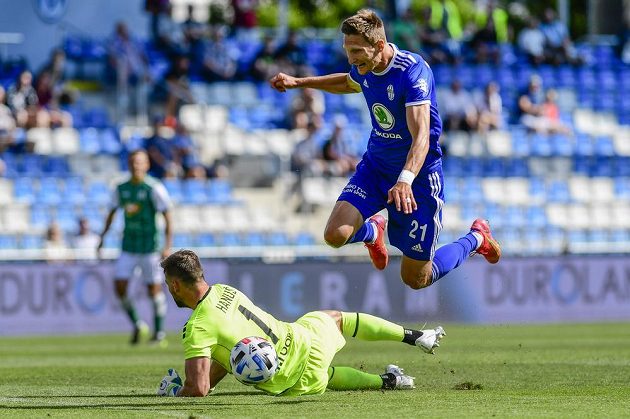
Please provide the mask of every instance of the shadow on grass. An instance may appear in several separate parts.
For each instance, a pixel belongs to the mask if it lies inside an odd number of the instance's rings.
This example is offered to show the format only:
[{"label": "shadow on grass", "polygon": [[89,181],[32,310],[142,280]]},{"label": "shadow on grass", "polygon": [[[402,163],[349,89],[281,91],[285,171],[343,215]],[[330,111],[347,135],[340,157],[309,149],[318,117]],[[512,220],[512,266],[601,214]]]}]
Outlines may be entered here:
[{"label": "shadow on grass", "polygon": [[[235,392],[228,392],[214,395],[203,398],[196,398],[174,399],[153,395],[119,395],[63,396],[17,396],[16,399],[43,399],[37,406],[29,405],[14,405],[0,404],[0,409],[15,410],[42,410],[51,409],[55,410],[72,409],[108,409],[123,410],[132,408],[135,409],[154,409],[179,410],[183,408],[199,407],[234,406],[254,406],[263,404],[276,405],[294,405],[316,401],[315,399],[309,398],[279,398],[271,396],[267,397],[268,402],[263,402],[259,399],[243,402],[233,399],[228,402],[220,401],[231,396],[249,396],[253,395],[266,396],[264,393],[251,391],[239,391]],[[157,403],[105,403],[83,404],[72,403],[58,404],[49,404],[45,401],[60,398],[134,398],[149,398],[154,399]],[[185,400],[193,403],[185,405],[178,403],[170,403],[176,400]]]}]

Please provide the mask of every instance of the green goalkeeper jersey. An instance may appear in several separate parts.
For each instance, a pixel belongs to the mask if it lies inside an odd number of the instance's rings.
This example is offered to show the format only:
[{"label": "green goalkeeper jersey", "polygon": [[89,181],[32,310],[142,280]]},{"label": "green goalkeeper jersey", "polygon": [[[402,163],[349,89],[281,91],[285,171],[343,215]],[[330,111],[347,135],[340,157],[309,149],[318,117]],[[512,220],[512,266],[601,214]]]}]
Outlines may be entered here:
[{"label": "green goalkeeper jersey", "polygon": [[215,283],[193,311],[183,330],[183,343],[186,359],[197,357],[208,357],[217,362],[231,373],[230,352],[234,345],[243,338],[251,336],[259,336],[265,338],[274,345],[279,359],[279,369],[269,381],[255,386],[261,390],[276,395],[293,386],[301,376],[308,358],[311,345],[311,338],[306,329],[278,320],[252,303],[241,291],[227,285]]},{"label": "green goalkeeper jersey", "polygon": [[168,210],[171,206],[170,198],[164,186],[156,179],[146,176],[143,182],[134,183],[130,180],[120,184],[114,193],[111,208],[122,208],[124,212],[124,226],[122,246],[122,250],[126,252],[143,254],[155,252],[158,247],[158,232],[156,222],[156,214]]}]

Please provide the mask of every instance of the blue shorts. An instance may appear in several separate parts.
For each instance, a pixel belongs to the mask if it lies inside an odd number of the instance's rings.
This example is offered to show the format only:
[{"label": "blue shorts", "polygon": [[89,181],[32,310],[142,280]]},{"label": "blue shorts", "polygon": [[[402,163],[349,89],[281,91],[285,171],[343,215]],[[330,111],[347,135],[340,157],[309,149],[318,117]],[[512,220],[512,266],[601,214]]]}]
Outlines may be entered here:
[{"label": "blue shorts", "polygon": [[443,175],[441,165],[437,164],[435,168],[427,173],[420,173],[413,182],[412,189],[418,208],[410,214],[406,214],[401,211],[397,211],[394,203],[387,204],[387,192],[397,181],[398,173],[391,177],[387,176],[373,168],[369,162],[362,160],[359,164],[355,173],[351,178],[337,200],[348,202],[358,209],[365,220],[385,208],[388,212],[388,234],[390,243],[401,251],[407,257],[417,260],[433,260],[434,255],[440,232],[442,228],[442,209],[444,201],[443,190]]}]

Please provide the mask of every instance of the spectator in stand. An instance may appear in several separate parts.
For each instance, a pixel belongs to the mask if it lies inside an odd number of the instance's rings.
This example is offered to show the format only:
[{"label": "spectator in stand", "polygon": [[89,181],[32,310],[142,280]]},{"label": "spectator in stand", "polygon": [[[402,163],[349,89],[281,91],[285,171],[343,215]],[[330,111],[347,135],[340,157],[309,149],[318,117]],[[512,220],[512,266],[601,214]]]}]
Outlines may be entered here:
[{"label": "spectator in stand", "polygon": [[12,112],[18,127],[29,128],[37,126],[42,127],[48,126],[49,121],[49,117],[47,113],[39,108],[39,100],[35,89],[32,84],[33,78],[30,71],[25,70],[20,73],[15,83],[9,88],[7,96],[7,103]]},{"label": "spectator in stand", "polygon": [[175,151],[173,141],[165,137],[162,132],[162,126],[163,118],[154,115],[153,120],[153,132],[152,136],[145,139],[143,148],[146,149],[149,159],[150,165],[149,174],[159,179],[168,178],[177,178],[182,172],[181,166],[178,165],[175,159]]},{"label": "spectator in stand", "polygon": [[419,25],[415,20],[411,8],[407,8],[402,14],[400,18],[393,22],[392,26],[392,42],[398,46],[401,50],[415,51],[413,52],[420,51],[421,47],[420,40]]},{"label": "spectator in stand", "polygon": [[456,79],[451,83],[450,89],[444,92],[440,102],[443,106],[444,124],[446,131],[459,131],[457,130],[469,131],[476,128],[477,116],[477,112],[470,94],[462,86],[460,81]]},{"label": "spectator in stand", "polygon": [[252,64],[250,73],[256,81],[268,81],[271,77],[279,72],[279,68],[274,58],[275,54],[274,39],[270,36],[265,36],[263,43]]},{"label": "spectator in stand", "polygon": [[275,54],[275,59],[279,68],[282,68],[284,72],[290,75],[301,77],[313,74],[312,69],[306,64],[306,57],[304,49],[300,44],[298,39],[298,35],[296,31],[290,31],[288,35],[285,43],[278,48]]},{"label": "spectator in stand", "polygon": [[97,259],[97,254],[96,249],[100,241],[100,236],[91,230],[88,218],[81,217],[78,221],[79,228],[77,233],[72,240],[72,248],[74,249],[77,256],[83,259]]},{"label": "spectator in stand", "polygon": [[557,133],[570,134],[570,130],[560,119],[559,110],[555,101],[555,92],[546,95],[543,89],[542,80],[539,75],[533,75],[530,79],[527,89],[520,97],[518,103],[520,114],[521,112],[520,121],[527,129],[543,134],[552,133]]},{"label": "spectator in stand", "polygon": [[567,135],[572,134],[572,130],[561,119],[560,110],[557,104],[557,91],[553,89],[548,89],[545,94],[545,100],[542,106],[542,114],[548,121],[548,131],[551,133],[559,133]]},{"label": "spectator in stand", "polygon": [[153,42],[156,43],[159,37],[159,29],[160,21],[164,14],[170,6],[170,0],[145,0],[145,10],[150,16],[150,32]]},{"label": "spectator in stand", "polygon": [[207,175],[205,167],[203,166],[198,157],[199,155],[199,151],[192,138],[187,131],[183,124],[179,123],[176,126],[176,132],[174,137],[172,140],[175,153],[175,160],[178,166],[182,167],[185,178],[190,178],[205,179]]},{"label": "spectator in stand", "polygon": [[66,79],[66,57],[65,52],[61,49],[56,48],[52,52],[49,61],[43,66],[42,72],[47,71],[50,75],[52,84],[55,91],[60,92],[64,89],[64,83]]},{"label": "spectator in stand", "polygon": [[136,112],[146,112],[146,91],[147,83],[151,81],[148,66],[148,58],[141,43],[132,37],[125,22],[117,22],[114,33],[108,42],[108,62],[116,80],[119,119],[127,116],[129,107],[130,97],[130,87],[133,87],[135,91],[136,103]]},{"label": "spectator in stand", "polygon": [[239,38],[249,38],[252,32],[257,26],[257,21],[256,10],[258,6],[258,0],[232,0],[232,6],[234,14],[233,25],[232,25],[236,32],[236,36]]},{"label": "spectator in stand", "polygon": [[190,66],[190,62],[187,57],[182,55],[175,58],[170,69],[165,76],[165,83],[167,94],[165,109],[166,119],[170,120],[174,118],[178,115],[181,105],[194,103],[195,100],[190,89],[189,75]]},{"label": "spectator in stand", "polygon": [[453,63],[458,64],[461,60],[461,44],[464,33],[463,29],[461,16],[457,5],[451,0],[431,0],[430,3],[431,16],[429,22],[429,24],[434,31],[442,33],[442,42],[440,47]]},{"label": "spectator in stand", "polygon": [[291,170],[297,173],[300,179],[307,176],[316,176],[321,175],[325,172],[326,162],[324,161],[320,152],[321,149],[318,140],[318,134],[320,128],[316,122],[310,121],[307,126],[305,132],[305,137],[297,143],[291,156]]},{"label": "spectator in stand", "polygon": [[422,46],[422,53],[429,62],[434,64],[438,64],[447,62],[448,58],[446,54],[442,49],[442,45],[446,37],[445,32],[438,28],[433,28],[429,23],[431,20],[431,7],[424,7],[421,11],[421,16],[420,21],[424,23],[419,28],[419,39]]},{"label": "spectator in stand", "polygon": [[545,44],[548,60],[551,64],[557,65],[565,63],[576,64],[582,63],[577,54],[569,35],[568,29],[564,23],[558,18],[555,12],[551,7],[544,10],[543,21],[540,27],[545,39]]},{"label": "spectator in stand", "polygon": [[183,26],[179,23],[174,21],[172,17],[172,5],[168,4],[165,11],[162,13],[158,22],[158,28],[157,39],[155,39],[155,46],[164,53],[171,59],[176,56],[183,55],[188,53],[188,46],[186,43]]},{"label": "spectator in stand", "polygon": [[44,244],[44,253],[46,258],[49,262],[60,261],[66,259],[68,247],[64,237],[63,232],[56,222],[52,222],[48,227],[46,233],[46,238]]},{"label": "spectator in stand", "polygon": [[45,111],[49,118],[48,122],[45,123],[52,128],[61,127],[68,127],[72,126],[72,118],[71,114],[61,109],[59,105],[59,100],[61,92],[59,90],[55,90],[53,76],[48,70],[43,70],[37,78],[35,89],[37,93],[40,110]]},{"label": "spectator in stand", "polygon": [[318,126],[321,121],[325,112],[325,101],[323,93],[317,89],[305,88],[300,91],[298,95],[295,96],[290,106],[291,126],[295,129],[306,129],[309,123],[313,122]]},{"label": "spectator in stand", "polygon": [[476,55],[477,62],[481,63],[485,63],[490,61],[497,64],[500,62],[500,46],[509,42],[509,36],[508,15],[506,11],[498,7],[495,0],[488,0],[485,9],[480,10],[476,16],[476,20],[477,30],[474,34],[471,43]]},{"label": "spectator in stand", "polygon": [[185,42],[188,46],[188,56],[192,64],[203,62],[203,40],[207,32],[207,25],[194,19],[194,6],[190,3],[187,7],[187,18],[181,25]]},{"label": "spectator in stand", "polygon": [[534,65],[541,65],[545,60],[545,37],[540,28],[539,22],[535,17],[530,17],[527,22],[527,26],[521,30],[518,36],[517,43],[522,52],[526,54],[530,61]]},{"label": "spectator in stand", "polygon": [[211,32],[211,39],[205,43],[204,48],[202,75],[208,82],[225,81],[232,80],[236,74],[237,68],[238,51],[230,46],[226,43],[223,28],[214,28]]},{"label": "spectator in stand", "polygon": [[2,152],[8,147],[13,144],[14,139],[13,136],[13,132],[16,127],[16,123],[10,108],[6,104],[6,93],[4,87],[0,86],[0,152]]},{"label": "spectator in stand", "polygon": [[483,93],[477,103],[477,111],[478,115],[477,128],[478,132],[486,132],[489,130],[500,129],[502,124],[503,118],[502,100],[499,91],[499,85],[495,82],[489,82],[486,86]]},{"label": "spectator in stand", "polygon": [[328,170],[332,175],[339,176],[347,176],[354,172],[360,159],[354,153],[350,152],[346,142],[345,128],[347,124],[347,118],[343,115],[337,115],[334,120],[334,126],[332,134],[328,140],[323,144],[322,151],[322,158],[328,165]]}]

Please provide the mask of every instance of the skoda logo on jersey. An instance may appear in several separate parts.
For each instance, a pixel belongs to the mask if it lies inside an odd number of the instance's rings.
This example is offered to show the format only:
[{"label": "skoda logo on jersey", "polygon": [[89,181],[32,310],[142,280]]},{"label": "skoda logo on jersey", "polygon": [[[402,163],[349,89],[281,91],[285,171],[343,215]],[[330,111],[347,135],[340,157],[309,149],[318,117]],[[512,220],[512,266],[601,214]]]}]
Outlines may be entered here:
[{"label": "skoda logo on jersey", "polygon": [[386,131],[389,131],[393,127],[395,123],[395,119],[391,113],[386,107],[379,103],[375,103],[372,107],[372,111],[375,118],[380,127]]},{"label": "skoda logo on jersey", "polygon": [[394,100],[394,91],[393,86],[391,83],[387,88],[387,92],[389,100],[392,101]]}]

